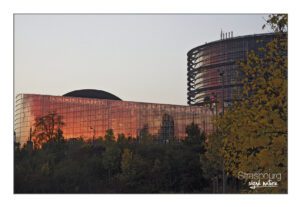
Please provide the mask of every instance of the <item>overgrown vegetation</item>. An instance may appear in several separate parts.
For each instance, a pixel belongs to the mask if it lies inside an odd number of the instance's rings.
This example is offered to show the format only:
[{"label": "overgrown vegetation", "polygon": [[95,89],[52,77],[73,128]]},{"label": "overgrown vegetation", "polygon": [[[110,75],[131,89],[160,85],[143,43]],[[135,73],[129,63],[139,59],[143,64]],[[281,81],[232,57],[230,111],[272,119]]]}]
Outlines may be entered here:
[{"label": "overgrown vegetation", "polygon": [[112,130],[108,130],[105,139],[97,139],[93,142],[80,139],[73,139],[63,140],[62,138],[49,140],[43,144],[41,148],[32,149],[27,143],[21,150],[16,146],[15,153],[15,192],[18,193],[192,193],[211,192],[209,181],[203,177],[203,174],[200,159],[204,151],[203,145],[205,136],[196,125],[191,124],[188,131],[187,141],[181,142],[171,142],[167,144],[148,139],[146,142],[135,139],[129,139],[120,134],[116,140],[111,139],[114,135]]},{"label": "overgrown vegetation", "polygon": [[219,130],[219,134],[222,138],[221,144],[222,148],[221,153],[225,161],[224,165],[228,174],[238,178],[238,172],[280,173],[282,178],[278,187],[274,188],[265,188],[254,190],[249,190],[249,192],[287,192],[287,107],[287,24],[287,14],[278,14],[276,15],[270,15],[266,25],[271,27],[274,31],[276,35],[275,39],[266,45],[266,47],[260,49],[259,53],[250,52],[246,61],[241,62],[241,67],[244,74],[243,87],[243,98],[239,101],[235,102],[217,122],[217,126]]}]

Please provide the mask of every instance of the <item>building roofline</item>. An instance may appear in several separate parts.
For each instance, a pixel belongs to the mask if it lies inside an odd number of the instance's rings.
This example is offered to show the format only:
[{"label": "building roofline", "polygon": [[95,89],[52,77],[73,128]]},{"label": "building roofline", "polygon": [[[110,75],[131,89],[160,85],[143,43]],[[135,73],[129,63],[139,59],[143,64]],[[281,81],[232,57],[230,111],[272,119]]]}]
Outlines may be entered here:
[{"label": "building roofline", "polygon": [[194,50],[209,46],[222,42],[231,41],[240,39],[253,37],[268,36],[273,36],[277,34],[273,32],[269,33],[263,33],[257,34],[245,35],[233,37],[225,39],[216,40],[208,43],[203,44],[193,48],[187,52],[188,57]]},{"label": "building roofline", "polygon": [[187,105],[171,104],[161,103],[145,102],[134,101],[118,100],[104,99],[92,98],[76,97],[65,96],[53,95],[38,94],[26,93],[20,93],[16,95],[16,97],[20,95],[30,95],[41,96],[58,97],[72,98],[83,99],[91,99],[100,101],[104,100],[117,102],[124,103],[124,102],[128,103],[145,104],[153,104],[164,105],[173,106],[186,107],[190,107],[192,108],[197,107],[206,108],[201,106]]}]

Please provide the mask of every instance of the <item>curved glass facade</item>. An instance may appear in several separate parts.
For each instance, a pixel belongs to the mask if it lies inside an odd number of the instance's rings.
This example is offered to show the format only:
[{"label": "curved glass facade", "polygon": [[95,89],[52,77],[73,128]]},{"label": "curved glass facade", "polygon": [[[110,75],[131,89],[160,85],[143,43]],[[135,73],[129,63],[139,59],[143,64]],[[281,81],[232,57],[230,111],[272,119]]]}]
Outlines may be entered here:
[{"label": "curved glass facade", "polygon": [[274,38],[275,33],[265,33],[267,34],[250,35],[225,39],[205,44],[190,50],[187,55],[188,57],[188,105],[202,105],[213,99],[216,101],[222,101],[223,91],[224,93],[224,99],[225,105],[235,99],[239,98],[241,94],[242,88],[241,82],[243,74],[241,72],[237,62],[241,60],[245,60],[247,56],[247,52],[252,50],[256,51]]},{"label": "curved glass facade", "polygon": [[30,133],[30,128],[34,129],[35,118],[54,112],[62,116],[65,124],[62,128],[63,132],[65,138],[76,138],[81,137],[85,139],[90,139],[94,136],[97,137],[105,135],[107,129],[113,129],[116,136],[120,133],[135,138],[139,136],[145,129],[152,135],[165,140],[174,138],[177,139],[183,139],[186,135],[186,126],[194,121],[203,130],[207,133],[210,133],[212,129],[211,116],[211,111],[205,107],[187,106],[135,102],[73,97],[24,94],[19,94],[16,98],[15,125],[16,141],[23,144],[29,139]]}]

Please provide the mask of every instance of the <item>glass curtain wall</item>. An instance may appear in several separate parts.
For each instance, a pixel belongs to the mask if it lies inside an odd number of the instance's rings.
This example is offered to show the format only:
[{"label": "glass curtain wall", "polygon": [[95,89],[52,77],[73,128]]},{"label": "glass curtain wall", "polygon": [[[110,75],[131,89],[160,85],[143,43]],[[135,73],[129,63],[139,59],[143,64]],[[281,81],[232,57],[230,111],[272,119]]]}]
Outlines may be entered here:
[{"label": "glass curtain wall", "polygon": [[162,139],[184,139],[186,136],[186,126],[193,122],[199,125],[199,127],[207,133],[210,133],[212,129],[212,122],[211,124],[212,113],[208,108],[196,106],[186,106],[135,102],[97,99],[60,96],[37,95],[29,94],[20,94],[16,97],[15,120],[15,130],[16,140],[22,144],[28,140],[30,135],[30,128],[34,129],[35,119],[53,112],[62,116],[65,124],[62,128],[64,137],[67,138],[77,138],[81,137],[85,139],[91,139],[93,136],[98,137],[104,137],[107,129],[113,129],[115,136],[122,133],[128,137],[136,138],[141,135],[141,132],[145,130],[154,137]]}]

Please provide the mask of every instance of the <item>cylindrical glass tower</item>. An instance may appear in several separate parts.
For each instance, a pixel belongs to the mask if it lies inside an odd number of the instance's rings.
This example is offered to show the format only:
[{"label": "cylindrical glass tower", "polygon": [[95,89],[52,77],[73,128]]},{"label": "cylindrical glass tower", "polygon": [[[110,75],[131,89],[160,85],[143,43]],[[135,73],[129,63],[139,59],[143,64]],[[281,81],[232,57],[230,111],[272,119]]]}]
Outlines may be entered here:
[{"label": "cylindrical glass tower", "polygon": [[233,100],[237,99],[241,96],[242,88],[241,80],[243,75],[239,66],[238,61],[245,60],[247,56],[247,52],[252,50],[256,51],[274,38],[275,34],[273,33],[264,33],[266,34],[249,35],[245,36],[233,37],[212,42],[194,48],[187,53],[188,59],[187,67],[188,71],[188,105],[203,105],[206,103],[213,101],[222,101],[223,92],[224,94],[224,102],[225,106]]}]

